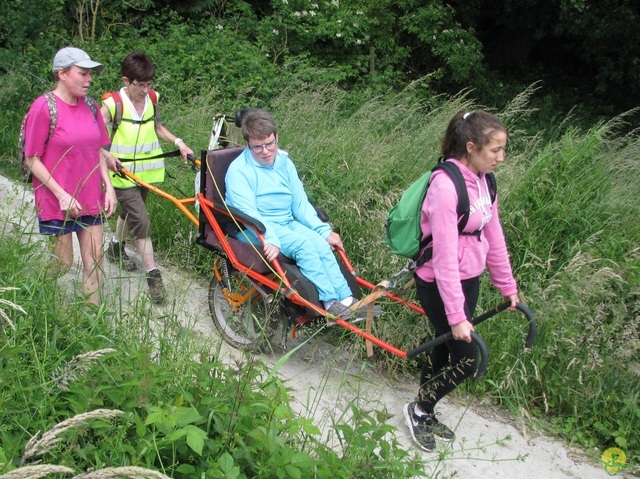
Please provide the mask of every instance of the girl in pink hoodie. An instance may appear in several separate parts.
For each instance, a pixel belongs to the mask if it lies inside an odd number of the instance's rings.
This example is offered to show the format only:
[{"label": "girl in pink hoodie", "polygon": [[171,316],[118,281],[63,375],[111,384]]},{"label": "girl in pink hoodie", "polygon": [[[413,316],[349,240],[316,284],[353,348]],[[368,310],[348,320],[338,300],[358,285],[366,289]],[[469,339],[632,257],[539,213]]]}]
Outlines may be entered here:
[{"label": "girl in pink hoodie", "polygon": [[446,172],[437,169],[432,175],[421,215],[421,227],[424,239],[432,235],[432,258],[416,268],[415,275],[418,298],[438,336],[451,331],[455,339],[433,348],[421,372],[419,392],[415,401],[405,405],[404,414],[414,440],[423,450],[434,451],[436,446],[435,435],[448,442],[454,438],[454,433],[436,419],[434,408],[437,403],[477,370],[478,349],[470,337],[474,328],[471,323],[479,293],[479,277],[487,266],[492,282],[514,309],[519,299],[499,218],[497,200],[492,203],[489,185],[485,175],[492,172],[504,159],[508,133],[498,118],[482,110],[472,112],[460,111],[450,120],[442,146],[443,158],[457,165],[465,179],[470,205],[469,219],[462,233],[458,233],[457,194],[453,182]]}]

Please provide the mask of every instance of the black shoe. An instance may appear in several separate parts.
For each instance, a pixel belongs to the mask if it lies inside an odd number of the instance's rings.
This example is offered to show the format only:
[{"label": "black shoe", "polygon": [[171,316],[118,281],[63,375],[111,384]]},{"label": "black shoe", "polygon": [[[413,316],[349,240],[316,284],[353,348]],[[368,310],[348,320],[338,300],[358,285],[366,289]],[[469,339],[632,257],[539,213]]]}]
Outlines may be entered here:
[{"label": "black shoe", "polygon": [[136,263],[128,256],[125,250],[125,241],[117,242],[111,241],[108,246],[105,256],[111,263],[119,265],[127,271],[135,271],[137,267]]},{"label": "black shoe", "polygon": [[435,415],[440,413],[434,413],[426,415],[424,423],[431,433],[445,442],[452,442],[455,438],[455,433],[445,425],[439,422]]},{"label": "black shoe", "polygon": [[167,295],[166,290],[163,284],[161,273],[158,269],[154,269],[147,273],[147,280],[149,288],[149,294],[153,302],[158,304],[163,302],[166,298]]},{"label": "black shoe", "polygon": [[432,452],[436,450],[436,442],[434,434],[425,422],[424,417],[417,416],[414,411],[415,405],[415,401],[404,405],[404,416],[414,442],[423,450],[427,452]]}]

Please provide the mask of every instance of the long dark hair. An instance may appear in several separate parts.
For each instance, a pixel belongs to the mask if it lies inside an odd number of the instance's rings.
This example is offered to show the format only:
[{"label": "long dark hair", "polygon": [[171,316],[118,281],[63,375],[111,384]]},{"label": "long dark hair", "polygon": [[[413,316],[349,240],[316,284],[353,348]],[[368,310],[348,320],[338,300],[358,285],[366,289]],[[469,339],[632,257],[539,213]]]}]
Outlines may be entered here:
[{"label": "long dark hair", "polygon": [[493,132],[498,131],[508,133],[503,123],[494,115],[483,110],[477,110],[473,112],[462,110],[457,113],[449,122],[441,148],[443,160],[450,158],[463,159],[467,154],[467,143],[472,142],[480,150],[491,141]]}]

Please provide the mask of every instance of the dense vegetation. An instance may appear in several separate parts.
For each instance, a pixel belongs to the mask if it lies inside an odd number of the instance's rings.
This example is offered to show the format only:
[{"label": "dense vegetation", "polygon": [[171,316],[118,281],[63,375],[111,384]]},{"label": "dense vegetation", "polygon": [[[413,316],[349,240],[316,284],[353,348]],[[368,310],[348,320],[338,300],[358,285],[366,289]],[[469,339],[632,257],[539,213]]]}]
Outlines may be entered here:
[{"label": "dense vegetation", "polygon": [[[423,460],[401,448],[387,424],[388,412],[360,409],[355,402],[344,404],[344,419],[336,422],[330,431],[320,431],[312,419],[293,413],[286,386],[270,370],[249,356],[228,366],[220,358],[220,352],[191,333],[180,310],[163,316],[156,324],[152,319],[152,306],[143,299],[124,311],[118,308],[117,298],[110,298],[105,309],[87,311],[81,298],[69,293],[68,288],[43,274],[41,266],[47,259],[41,244],[24,242],[25,230],[14,228],[5,216],[0,222],[4,248],[0,249],[0,390],[0,472],[14,478],[34,478],[56,473],[65,475],[87,473],[88,477],[175,478],[211,477],[232,479],[247,478],[398,478],[423,476]],[[325,444],[326,437],[343,446],[333,447]]]},{"label": "dense vegetation", "polygon": [[[522,354],[522,327],[509,314],[480,328],[492,352],[487,380],[467,385],[468,393],[501,403],[585,446],[620,446],[631,458],[640,455],[638,401],[640,397],[640,293],[639,152],[635,112],[622,114],[639,99],[637,9],[633,2],[554,1],[454,2],[375,1],[314,3],[299,1],[260,2],[193,0],[186,2],[36,2],[16,0],[0,4],[0,102],[6,107],[0,120],[0,171],[16,179],[15,146],[19,123],[30,101],[50,85],[50,62],[57,48],[69,44],[79,45],[107,67],[91,86],[94,97],[119,85],[119,62],[133,47],[147,51],[155,60],[164,122],[196,149],[207,145],[212,114],[247,106],[266,106],[275,114],[281,129],[281,144],[291,151],[313,200],[327,209],[361,275],[376,282],[402,267],[402,260],[391,257],[382,242],[385,213],[411,181],[433,164],[445,123],[459,108],[487,107],[497,112],[510,129],[508,160],[498,173],[502,217],[524,302],[536,312],[541,331],[532,353]],[[211,352],[190,343],[171,317],[164,337],[178,338],[176,347],[154,351],[139,344],[151,344],[145,305],[130,313],[101,311],[93,320],[76,304],[65,305],[54,282],[42,275],[35,247],[23,244],[9,223],[2,221],[3,245],[0,261],[0,288],[18,287],[1,295],[27,310],[27,317],[6,305],[0,305],[15,327],[0,330],[0,463],[8,470],[19,465],[25,444],[37,430],[46,431],[57,422],[97,408],[121,409],[125,417],[70,436],[76,449],[57,448],[52,459],[80,470],[104,465],[152,467],[175,477],[194,477],[202,472],[227,477],[272,477],[266,471],[282,468],[282,477],[309,477],[307,471],[339,477],[406,477],[420,465],[378,436],[372,424],[385,421],[380,412],[354,410],[355,422],[338,428],[353,441],[352,428],[365,432],[362,447],[336,453],[319,444],[313,425],[289,415],[285,390],[253,360],[228,371]],[[165,259],[205,272],[210,255],[193,244],[194,228],[168,203],[153,198],[150,204],[158,232],[156,243]],[[375,333],[401,348],[412,348],[416,337],[431,335],[424,321],[388,306],[385,321],[378,321]],[[94,364],[94,376],[78,375],[65,391],[54,380],[79,354],[114,348]],[[381,368],[412,376],[415,365],[377,354]],[[264,415],[244,414],[242,402],[215,403],[231,390],[237,398],[250,397]],[[168,189],[191,187],[191,173],[172,166]],[[479,310],[500,301],[486,282]],[[361,342],[347,336],[343,344],[361,355]],[[175,377],[192,378],[189,384],[176,384]],[[275,455],[267,438],[278,437]],[[119,328],[124,316],[132,328]],[[231,424],[239,414],[247,420]],[[189,361],[197,352],[203,361]]]}]

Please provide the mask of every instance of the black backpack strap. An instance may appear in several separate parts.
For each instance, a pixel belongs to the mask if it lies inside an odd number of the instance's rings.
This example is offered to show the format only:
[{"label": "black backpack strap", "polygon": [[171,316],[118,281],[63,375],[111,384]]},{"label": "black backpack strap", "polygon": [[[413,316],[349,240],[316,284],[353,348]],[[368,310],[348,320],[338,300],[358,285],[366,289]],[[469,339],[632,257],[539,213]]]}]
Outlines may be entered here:
[{"label": "black backpack strap", "polygon": [[437,169],[442,169],[448,173],[454,184],[458,198],[457,215],[459,219],[458,226],[458,231],[462,232],[466,226],[469,218],[470,207],[468,193],[463,175],[455,163],[446,161],[435,166],[434,171]]},{"label": "black backpack strap", "polygon": [[[461,233],[467,224],[469,217],[470,207],[468,194],[464,178],[459,168],[452,162],[444,161],[446,162],[439,163],[432,169],[432,173],[438,170],[443,170],[449,175],[455,187],[458,198],[458,202],[456,210],[458,219],[458,232]],[[418,255],[414,260],[417,266],[423,264],[431,259],[433,252],[431,247],[426,248],[432,241],[432,234],[421,240]]]},{"label": "black backpack strap", "polygon": [[491,202],[491,204],[495,203],[497,195],[497,182],[494,173],[489,173],[485,175],[485,177],[488,183]]}]

